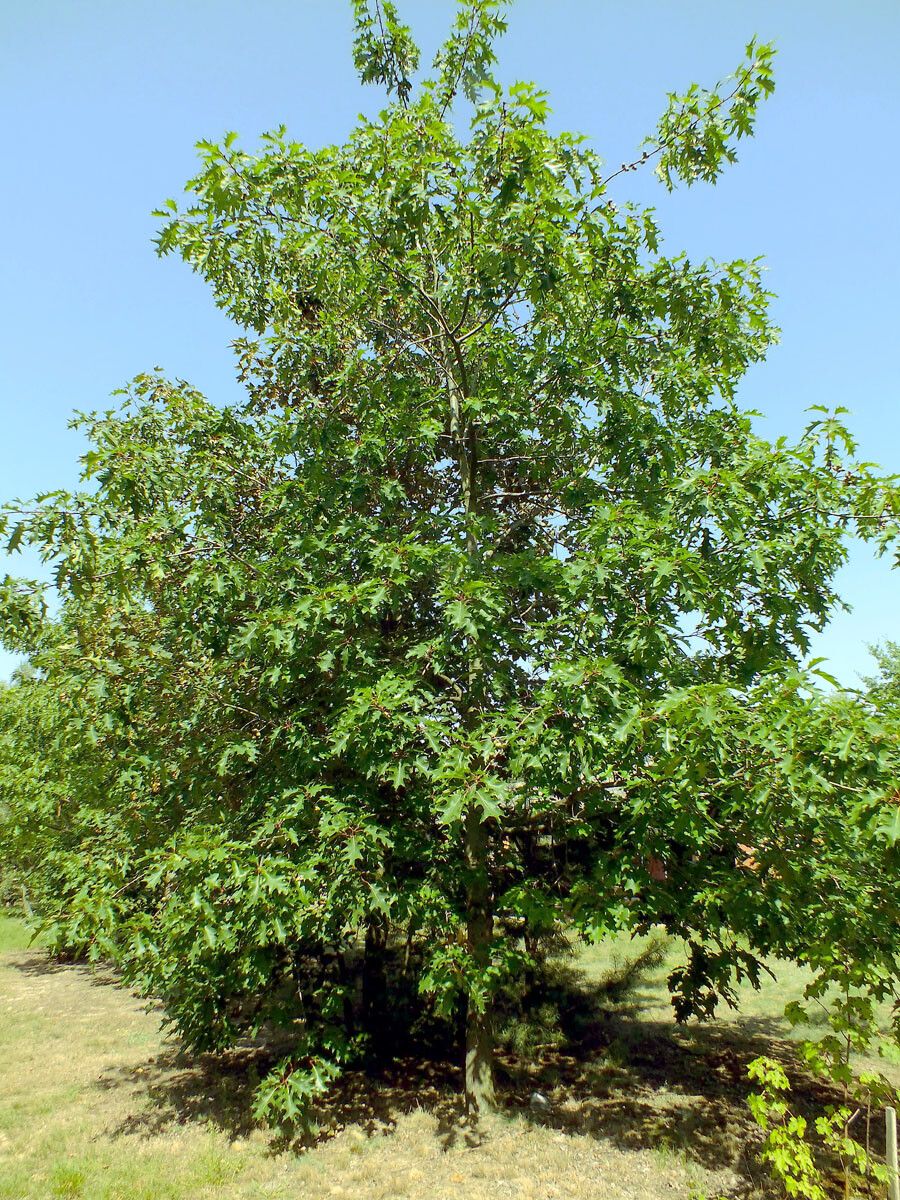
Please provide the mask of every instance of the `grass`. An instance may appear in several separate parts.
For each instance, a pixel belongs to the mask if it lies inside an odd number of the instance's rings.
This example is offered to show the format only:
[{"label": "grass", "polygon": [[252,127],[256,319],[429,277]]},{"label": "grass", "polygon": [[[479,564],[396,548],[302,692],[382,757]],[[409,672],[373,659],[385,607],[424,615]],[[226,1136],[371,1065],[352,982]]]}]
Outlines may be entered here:
[{"label": "grass", "polygon": [[[377,1080],[350,1074],[324,1115],[330,1132],[304,1154],[286,1150],[248,1122],[250,1057],[236,1052],[226,1059],[185,1058],[161,1030],[160,1016],[100,971],[48,962],[17,921],[0,916],[0,1200],[213,1200],[284,1200],[346,1197],[361,1200],[485,1200],[489,1197],[636,1200],[760,1195],[765,1183],[752,1155],[754,1132],[744,1105],[746,1060],[754,1054],[784,1045],[779,1010],[804,982],[796,972],[784,971],[768,991],[747,997],[744,1023],[733,1015],[700,1033],[675,1027],[660,986],[672,962],[660,961],[618,990],[607,985],[622,974],[623,945],[587,951],[582,961],[589,983],[586,995],[600,996],[603,1013],[576,1055],[565,1043],[502,1058],[505,1110],[476,1135],[460,1121],[456,1068],[450,1064],[403,1062]],[[528,1102],[536,1089],[549,1098],[546,1110],[536,1114]]]},{"label": "grass", "polygon": [[[788,961],[774,960],[768,963],[771,973],[762,972],[759,989],[746,982],[736,986],[737,1006],[733,1008],[723,1002],[712,1025],[690,1024],[684,1028],[701,1044],[706,1031],[729,1032],[736,1036],[758,1035],[795,1042],[815,1038],[823,1032],[824,1014],[821,1023],[793,1026],[783,1017],[785,1006],[792,1000],[802,1001],[804,988],[812,977],[809,970]],[[684,949],[672,940],[661,955],[644,970],[628,990],[624,1009],[639,1014],[640,1022],[657,1022],[674,1027],[674,1019],[666,985],[668,974],[685,960]],[[636,960],[653,943],[655,934],[631,939],[617,939],[595,946],[584,947],[578,960],[588,979],[600,986],[618,978],[627,962]],[[882,1071],[900,1088],[900,1066],[895,1045],[889,1037],[890,1008],[883,1004],[879,1013],[883,1036],[874,1046],[871,1056],[858,1056],[853,1060],[857,1069]]]},{"label": "grass", "polygon": [[0,954],[25,950],[32,946],[40,946],[40,938],[34,938],[22,920],[0,912]]}]

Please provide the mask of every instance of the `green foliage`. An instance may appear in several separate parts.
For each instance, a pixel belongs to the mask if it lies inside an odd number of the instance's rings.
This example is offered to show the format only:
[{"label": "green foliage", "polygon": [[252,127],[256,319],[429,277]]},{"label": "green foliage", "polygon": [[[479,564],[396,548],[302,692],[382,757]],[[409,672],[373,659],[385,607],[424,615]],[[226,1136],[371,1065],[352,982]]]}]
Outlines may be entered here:
[{"label": "green foliage", "polygon": [[441,116],[449,108],[458,92],[475,105],[478,101],[482,87],[495,88],[490,73],[496,59],[494,43],[507,27],[502,14],[507,6],[507,0],[460,0],[451,34],[436,56],[433,65],[434,81],[425,85],[433,88]]},{"label": "green foliage", "polygon": [[393,0],[352,0],[355,22],[354,63],[363,83],[378,83],[384,86],[389,95],[396,94],[401,103],[406,104],[412,87],[411,78],[418,65],[419,51],[412,39],[410,28],[400,23]]},{"label": "green foliage", "polygon": [[882,645],[871,648],[878,670],[877,675],[864,680],[868,699],[881,711],[893,716],[900,712],[900,643],[888,641]]},{"label": "green foliage", "polygon": [[751,1063],[748,1071],[750,1078],[761,1085],[761,1090],[750,1097],[749,1102],[752,1114],[766,1136],[761,1155],[784,1186],[787,1195],[801,1197],[805,1200],[827,1200],[821,1174],[816,1165],[810,1147],[806,1141],[807,1123],[804,1118],[791,1112],[784,1097],[790,1085],[781,1065],[773,1059],[761,1057]]},{"label": "green foliage", "polygon": [[[845,936],[842,946],[822,945],[811,947],[808,961],[818,972],[806,987],[804,1001],[788,1003],[785,1015],[794,1024],[812,1025],[816,1009],[825,1019],[825,1031],[816,1039],[801,1043],[798,1054],[806,1067],[841,1091],[841,1103],[831,1103],[811,1124],[789,1110],[787,1095],[790,1085],[780,1065],[764,1057],[750,1064],[749,1077],[762,1085],[760,1091],[749,1096],[751,1112],[765,1134],[762,1156],[790,1194],[821,1200],[826,1196],[824,1179],[814,1151],[840,1165],[845,1181],[845,1194],[850,1194],[852,1178],[868,1177],[883,1185],[888,1181],[887,1169],[870,1150],[872,1114],[880,1115],[885,1104],[896,1103],[895,1090],[884,1075],[869,1071],[855,1073],[851,1055],[867,1052],[880,1035],[874,1003],[896,995],[896,970],[877,945],[870,949],[861,941],[849,945]],[[900,1015],[895,1008],[894,1039],[885,1046],[900,1045]],[[893,928],[882,930],[883,939],[893,938]],[[875,931],[864,927],[862,937],[872,937]]]},{"label": "green foliage", "polygon": [[[898,849],[890,834],[899,758],[893,718],[851,696],[828,697],[796,665],[839,602],[834,581],[853,531],[884,552],[896,537],[900,498],[892,482],[858,461],[840,413],[818,412],[798,442],[762,440],[734,399],[741,376],[774,341],[759,262],[697,263],[664,253],[653,212],[613,203],[599,157],[577,135],[550,132],[546,97],[528,83],[504,89],[489,77],[502,6],[466,0],[428,80],[413,89],[418,54],[393,5],[356,3],[356,67],[396,99],[339,145],[310,150],[277,129],[251,154],[233,136],[203,144],[186,203],[167,202],[157,245],[197,270],[240,331],[234,345],[246,402],[226,409],[157,374],[137,376],[116,411],[78,417],[88,442],[83,490],[9,508],[10,543],[35,547],[54,568],[53,605],[38,584],[6,584],[2,608],[5,640],[28,651],[36,674],[0,696],[0,846],[20,874],[57,950],[114,959],[129,980],[160,999],[188,1045],[215,1050],[255,1033],[296,1039],[297,1055],[261,1086],[259,1113],[301,1120],[335,1069],[370,1047],[379,1028],[378,978],[385,959],[398,955],[426,1020],[466,1012],[485,1097],[491,1009],[544,937],[569,926],[586,936],[657,923],[692,941],[693,957],[673,982],[679,1014],[708,1013],[736,976],[754,978],[762,954],[820,963],[828,949],[874,965],[886,989],[897,979],[897,949],[886,935]],[[771,88],[768,49],[757,46],[729,96],[693,90],[664,117],[659,145],[664,178],[713,179]],[[460,96],[472,102],[466,138],[448,118]]]},{"label": "green foliage", "polygon": [[670,191],[678,178],[689,186],[698,181],[715,182],[726,163],[737,161],[735,142],[753,134],[759,103],[774,92],[773,68],[774,47],[752,40],[746,48],[746,60],[734,75],[709,92],[693,84],[684,95],[670,94],[668,107],[660,121],[656,137],[646,143],[653,148],[647,156],[660,154],[656,173]]},{"label": "green foliage", "polygon": [[339,1072],[335,1061],[311,1054],[304,1066],[298,1064],[298,1050],[295,1054],[279,1063],[265,1078],[257,1091],[253,1107],[253,1114],[256,1119],[288,1131],[298,1127],[309,1127],[313,1124],[314,1101],[326,1092],[329,1084]]},{"label": "green foliage", "polygon": [[[831,1079],[845,1081],[844,1103],[827,1105],[825,1112],[810,1121],[790,1109],[789,1101],[790,1083],[781,1064],[764,1056],[753,1061],[748,1068],[749,1077],[761,1086],[747,1098],[751,1113],[765,1135],[760,1156],[784,1187],[787,1196],[802,1196],[806,1200],[826,1200],[828,1193],[826,1174],[820,1159],[826,1157],[839,1164],[844,1177],[845,1194],[850,1195],[852,1182],[867,1177],[884,1187],[889,1179],[888,1170],[870,1149],[870,1126],[874,1108],[881,1115],[880,1106],[891,1093],[883,1078],[865,1074],[851,1084],[852,1074],[845,1059],[843,1065],[848,1069],[830,1073]],[[854,1130],[854,1123],[861,1117],[861,1131]]]}]

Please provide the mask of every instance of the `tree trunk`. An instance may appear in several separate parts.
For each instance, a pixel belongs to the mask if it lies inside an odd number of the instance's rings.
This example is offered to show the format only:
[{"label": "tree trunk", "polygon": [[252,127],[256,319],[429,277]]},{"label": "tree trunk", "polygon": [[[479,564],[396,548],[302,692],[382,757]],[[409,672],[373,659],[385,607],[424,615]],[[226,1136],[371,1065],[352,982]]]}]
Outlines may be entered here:
[{"label": "tree trunk", "polygon": [[356,1021],[354,1009],[352,981],[343,950],[338,950],[335,957],[338,979],[343,993],[342,1006],[345,1030],[348,1038],[352,1038],[355,1032]]},{"label": "tree trunk", "polygon": [[[465,846],[468,874],[467,905],[467,945],[474,965],[479,972],[484,971],[489,965],[493,932],[493,921],[488,872],[488,836],[485,822],[476,808],[470,806],[465,819]],[[465,1103],[467,1113],[475,1118],[496,1106],[493,1071],[494,1039],[493,1035],[492,1006],[488,997],[482,1009],[469,997],[466,1019],[465,1078]]]},{"label": "tree trunk", "polygon": [[387,929],[384,920],[377,916],[370,916],[366,926],[362,972],[362,992],[361,1001],[363,1026],[368,1034],[376,1035],[368,1056],[374,1059],[384,1054],[388,1040],[388,1016],[386,962]]},{"label": "tree trunk", "polygon": [[[455,447],[465,519],[466,550],[471,577],[477,579],[482,569],[478,531],[479,498],[478,493],[478,434],[476,425],[464,408],[470,394],[469,372],[461,349],[445,319],[440,316],[449,354],[445,366],[449,394],[450,430]],[[464,815],[463,845],[467,879],[466,907],[467,947],[473,966],[483,978],[490,961],[493,936],[493,913],[490,886],[488,846],[489,834],[482,812],[471,804]],[[466,1112],[474,1119],[495,1107],[493,1060],[492,998],[488,995],[479,1006],[470,995],[467,1000],[464,1084]],[[470,639],[467,648],[467,689],[460,715],[467,730],[474,729],[483,706],[486,669],[476,639]]]}]

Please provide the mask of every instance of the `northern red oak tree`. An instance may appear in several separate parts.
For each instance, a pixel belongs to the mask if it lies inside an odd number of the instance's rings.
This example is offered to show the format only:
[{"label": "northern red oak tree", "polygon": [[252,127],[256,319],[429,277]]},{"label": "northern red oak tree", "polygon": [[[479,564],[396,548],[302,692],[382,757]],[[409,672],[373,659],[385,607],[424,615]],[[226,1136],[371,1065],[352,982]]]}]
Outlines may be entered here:
[{"label": "northern red oak tree", "polygon": [[[339,145],[310,150],[277,130],[251,155],[229,134],[220,146],[205,142],[186,206],[168,202],[158,248],[185,258],[242,331],[235,344],[246,403],[218,408],[185,384],[139,376],[122,411],[87,419],[86,491],[44,497],[11,528],[55,562],[62,609],[49,621],[25,585],[6,585],[10,635],[30,650],[39,675],[6,695],[5,834],[60,945],[111,956],[164,1005],[189,1043],[216,1048],[264,1026],[294,1030],[295,1048],[259,1090],[258,1112],[294,1120],[366,1040],[351,964],[363,945],[368,964],[401,944],[424,1010],[465,1013],[465,1092],[471,1110],[493,1104],[492,1001],[548,931],[562,924],[590,936],[656,921],[689,940],[693,957],[673,981],[679,1012],[704,1012],[736,973],[756,973],[758,956],[776,951],[803,960],[867,934],[870,959],[896,977],[896,951],[877,929],[889,897],[866,862],[895,854],[885,814],[896,744],[861,706],[819,706],[795,665],[838,601],[833,584],[849,528],[885,547],[896,532],[897,493],[853,459],[853,445],[837,416],[821,411],[797,444],[761,440],[734,399],[740,378],[773,342],[759,262],[700,263],[664,254],[653,212],[612,200],[610,173],[581,137],[549,131],[547,97],[528,83],[502,88],[491,75],[503,6],[495,0],[465,0],[432,68],[420,75],[413,38],[388,0],[356,0],[355,60],[363,79],[387,90],[388,106]],[[716,180],[772,88],[770,47],[752,42],[736,75],[718,88],[674,97],[641,157],[669,185]],[[43,756],[30,761],[21,749],[43,724]]]}]

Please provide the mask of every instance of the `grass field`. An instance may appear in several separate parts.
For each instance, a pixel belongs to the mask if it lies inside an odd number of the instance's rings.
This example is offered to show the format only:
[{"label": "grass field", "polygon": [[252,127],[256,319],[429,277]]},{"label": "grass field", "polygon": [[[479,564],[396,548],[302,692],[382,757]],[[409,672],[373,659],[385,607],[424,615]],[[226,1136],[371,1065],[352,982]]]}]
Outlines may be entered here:
[{"label": "grass field", "polygon": [[[673,1025],[662,985],[667,968],[662,964],[614,1002],[590,1052],[575,1059],[558,1047],[538,1051],[531,1062],[504,1058],[504,1111],[476,1138],[461,1124],[452,1065],[404,1063],[378,1081],[350,1075],[325,1116],[330,1132],[305,1152],[281,1148],[247,1120],[249,1059],[236,1053],[226,1060],[184,1057],[162,1031],[159,1016],[101,971],[50,962],[32,946],[20,922],[0,916],[0,1199],[25,1200],[67,1197],[89,1200],[228,1200],[348,1197],[376,1200],[486,1200],[491,1197],[645,1200],[661,1196],[692,1199],[763,1194],[766,1183],[754,1159],[755,1132],[745,1110],[744,1064],[761,1050],[784,1049],[783,1003],[803,986],[798,972],[786,969],[759,993],[742,995],[742,1011],[702,1029]],[[592,950],[583,957],[584,973],[602,988],[629,947]],[[537,1116],[528,1101],[537,1088],[549,1099],[548,1108]]]}]

